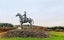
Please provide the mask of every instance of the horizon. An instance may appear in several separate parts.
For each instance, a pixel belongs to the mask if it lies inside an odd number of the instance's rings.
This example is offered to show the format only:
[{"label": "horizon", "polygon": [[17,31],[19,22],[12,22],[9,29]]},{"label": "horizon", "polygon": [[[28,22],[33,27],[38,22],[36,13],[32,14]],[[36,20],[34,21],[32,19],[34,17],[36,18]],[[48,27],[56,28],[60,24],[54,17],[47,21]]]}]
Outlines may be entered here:
[{"label": "horizon", "polygon": [[[28,19],[29,17],[33,19],[34,21],[34,25],[45,26],[64,26],[64,0],[0,0],[0,23],[12,23],[14,25],[19,25],[20,24],[19,19],[18,17],[15,17],[17,13],[20,13],[22,16],[24,14],[24,10],[25,12],[26,10]],[[27,22],[27,24],[28,24],[28,23]]]}]

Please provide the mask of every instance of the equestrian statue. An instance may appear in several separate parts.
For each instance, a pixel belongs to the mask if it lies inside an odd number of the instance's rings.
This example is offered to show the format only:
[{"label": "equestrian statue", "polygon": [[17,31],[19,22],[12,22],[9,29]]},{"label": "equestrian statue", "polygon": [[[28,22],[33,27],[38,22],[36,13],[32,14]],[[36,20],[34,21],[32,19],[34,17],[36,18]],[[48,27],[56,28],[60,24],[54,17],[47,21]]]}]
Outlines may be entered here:
[{"label": "equestrian statue", "polygon": [[26,11],[24,11],[24,15],[22,15],[19,13],[17,13],[16,18],[18,15],[20,19],[21,29],[23,29],[23,28],[22,24],[25,23],[27,23],[27,21],[30,25],[30,29],[32,26],[33,19],[29,18],[27,18],[26,13]]}]

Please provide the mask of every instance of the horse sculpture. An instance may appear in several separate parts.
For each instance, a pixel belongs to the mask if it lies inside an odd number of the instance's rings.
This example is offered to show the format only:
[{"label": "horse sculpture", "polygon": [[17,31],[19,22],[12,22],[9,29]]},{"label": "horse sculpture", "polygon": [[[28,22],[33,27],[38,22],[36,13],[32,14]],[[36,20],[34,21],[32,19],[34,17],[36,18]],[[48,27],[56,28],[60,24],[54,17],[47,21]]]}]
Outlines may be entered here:
[{"label": "horse sculpture", "polygon": [[24,11],[25,14],[23,15],[22,16],[19,12],[16,16],[16,17],[19,16],[21,25],[22,30],[23,28],[22,24],[24,23],[28,23],[26,22],[30,23],[30,29],[32,27],[32,23],[33,19],[29,18],[26,17],[26,13],[26,11]]}]

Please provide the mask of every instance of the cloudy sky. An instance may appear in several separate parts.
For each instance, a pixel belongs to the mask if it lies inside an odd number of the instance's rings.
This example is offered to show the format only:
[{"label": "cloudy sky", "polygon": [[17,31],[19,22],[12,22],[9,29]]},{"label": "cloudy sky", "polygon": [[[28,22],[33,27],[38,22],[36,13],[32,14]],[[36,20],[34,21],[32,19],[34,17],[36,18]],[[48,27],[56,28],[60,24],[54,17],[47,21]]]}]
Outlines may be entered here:
[{"label": "cloudy sky", "polygon": [[30,18],[34,19],[34,23],[35,25],[46,26],[64,26],[64,0],[0,0],[0,22],[3,23],[1,22],[7,23],[11,23],[15,25],[17,24],[21,24],[19,22],[19,18],[17,17],[15,17],[17,13],[21,13],[23,16],[25,10],[27,13],[27,17],[32,17]]}]

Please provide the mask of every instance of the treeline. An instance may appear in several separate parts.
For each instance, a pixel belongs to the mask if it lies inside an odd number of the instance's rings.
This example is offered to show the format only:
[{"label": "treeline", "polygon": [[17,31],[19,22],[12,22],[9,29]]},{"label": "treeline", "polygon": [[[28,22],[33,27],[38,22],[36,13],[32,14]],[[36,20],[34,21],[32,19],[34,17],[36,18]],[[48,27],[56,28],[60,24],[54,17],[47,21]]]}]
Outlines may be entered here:
[{"label": "treeline", "polygon": [[56,26],[52,27],[49,27],[47,28],[53,30],[60,29],[64,30],[64,26]]},{"label": "treeline", "polygon": [[9,23],[0,23],[0,27],[13,27],[13,25]]}]

